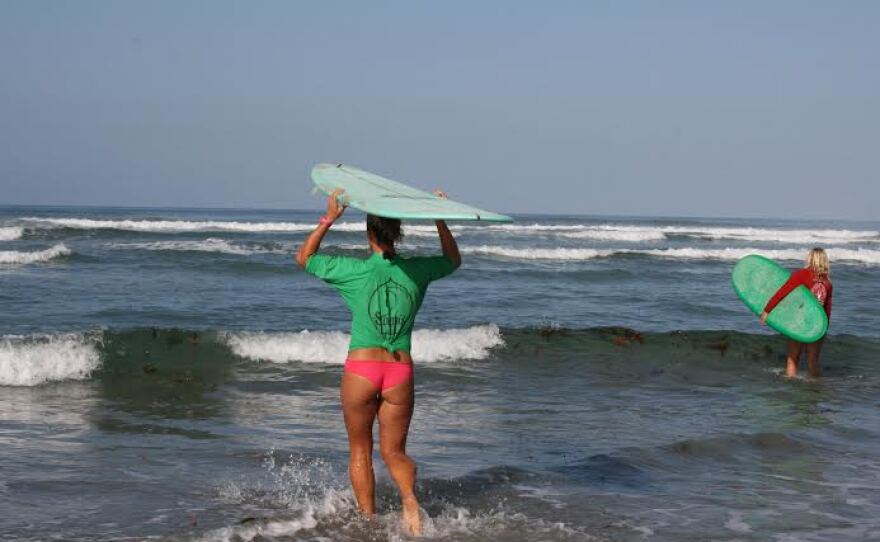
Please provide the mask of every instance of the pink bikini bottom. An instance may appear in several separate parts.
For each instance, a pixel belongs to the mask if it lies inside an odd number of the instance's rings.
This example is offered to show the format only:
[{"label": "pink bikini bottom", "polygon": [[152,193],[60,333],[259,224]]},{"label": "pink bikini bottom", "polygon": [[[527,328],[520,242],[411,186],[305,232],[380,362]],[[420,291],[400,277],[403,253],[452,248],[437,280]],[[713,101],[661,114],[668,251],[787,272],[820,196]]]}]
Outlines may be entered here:
[{"label": "pink bikini bottom", "polygon": [[343,370],[361,376],[369,380],[375,386],[377,390],[383,391],[397,385],[405,382],[413,377],[413,367],[411,363],[367,360],[357,360],[347,359]]}]

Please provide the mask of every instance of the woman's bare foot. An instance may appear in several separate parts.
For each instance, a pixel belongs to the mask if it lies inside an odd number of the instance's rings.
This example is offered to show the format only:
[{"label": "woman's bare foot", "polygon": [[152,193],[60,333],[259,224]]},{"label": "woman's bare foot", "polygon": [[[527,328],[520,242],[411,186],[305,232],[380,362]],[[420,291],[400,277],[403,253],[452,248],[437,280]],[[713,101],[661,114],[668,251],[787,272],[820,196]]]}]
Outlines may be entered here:
[{"label": "woman's bare foot", "polygon": [[414,496],[402,500],[403,514],[403,519],[409,533],[414,536],[421,536],[421,523],[420,508],[418,502]]}]

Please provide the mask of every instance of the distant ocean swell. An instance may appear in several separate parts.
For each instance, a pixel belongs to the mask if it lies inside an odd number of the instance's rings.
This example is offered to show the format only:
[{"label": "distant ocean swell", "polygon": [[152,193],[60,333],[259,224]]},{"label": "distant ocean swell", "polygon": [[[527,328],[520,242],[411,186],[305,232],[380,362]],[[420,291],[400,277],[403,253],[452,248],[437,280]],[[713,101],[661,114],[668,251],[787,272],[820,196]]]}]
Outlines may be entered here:
[{"label": "distant ocean swell", "polygon": [[[604,259],[642,257],[681,260],[708,260],[735,261],[747,255],[756,254],[783,261],[802,261],[807,251],[808,247],[780,249],[752,247],[698,248],[691,247],[671,248],[588,248],[561,246],[525,248],[501,245],[471,245],[463,243],[459,247],[463,254],[503,260],[538,261],[584,261]],[[241,256],[264,254],[285,256],[293,253],[296,244],[290,243],[236,241],[217,238],[209,238],[201,240],[175,240],[134,243],[111,243],[106,246],[113,250],[213,253]],[[8,250],[0,251],[0,265],[12,266],[43,263],[73,255],[74,251],[61,242],[46,249],[26,251]],[[880,250],[835,247],[827,249],[830,258],[837,264],[858,264],[870,266],[880,266]],[[327,243],[325,248],[363,253],[364,245],[347,244],[335,245]],[[433,246],[408,244],[404,250],[421,252],[431,250]]]},{"label": "distant ocean swell", "polygon": [[[263,362],[280,368],[299,363],[309,364],[317,370],[342,365],[350,336],[339,331],[260,332],[222,332],[164,329],[136,329],[131,330],[0,337],[0,386],[34,386],[52,382],[118,376],[177,374],[190,371],[213,372],[241,362]],[[480,360],[502,363],[534,363],[536,359],[549,364],[553,360],[626,359],[625,369],[632,372],[647,363],[676,364],[686,363],[709,371],[742,370],[742,364],[730,364],[734,360],[757,362],[760,368],[776,362],[784,349],[784,339],[777,336],[749,334],[732,331],[685,331],[649,333],[618,327],[583,329],[536,328],[500,330],[494,323],[458,329],[425,329],[414,332],[412,354],[418,365],[473,363]],[[869,364],[880,348],[878,340],[843,335],[834,337],[835,355],[858,366]]]},{"label": "distant ocean swell", "polygon": [[[522,248],[500,245],[470,245],[462,243],[460,249],[462,253],[504,259],[574,261],[636,256],[693,260],[737,260],[749,254],[759,254],[778,260],[802,260],[808,248],[784,249],[769,249],[757,247],[704,249],[700,248],[666,248],[648,249],[614,248],[603,249],[560,247],[540,248]],[[144,243],[113,243],[110,248],[128,250],[215,252],[236,255],[272,254],[289,255],[296,249],[294,244],[240,242],[213,238],[202,240],[191,240],[160,241]],[[831,248],[828,253],[835,262],[847,262],[874,265],[880,265],[880,250]],[[364,251],[364,245],[349,244],[335,245],[327,243],[325,248],[337,248],[349,251]],[[418,251],[429,250],[434,246],[409,244],[405,248]]]},{"label": "distant ocean swell", "polygon": [[129,250],[167,251],[184,252],[213,252],[244,256],[262,253],[267,254],[292,254],[293,246],[286,247],[278,243],[254,242],[239,242],[216,238],[208,238],[203,240],[175,240],[134,243],[114,243],[108,246],[114,249]]},{"label": "distant ocean swell", "polygon": [[[491,232],[518,235],[549,236],[572,239],[630,242],[645,242],[681,238],[787,243],[792,244],[833,244],[880,243],[880,231],[872,230],[825,229],[812,230],[798,229],[707,226],[682,226],[615,224],[525,224],[453,225],[451,230],[463,234]],[[17,224],[0,227],[0,240],[20,239],[26,229],[110,230],[159,233],[217,232],[248,233],[305,233],[314,229],[314,223],[302,222],[272,222],[165,220],[105,220],[86,218],[57,218],[28,217],[15,220]],[[436,235],[433,225],[406,223],[404,229],[407,236],[423,237]],[[361,232],[366,229],[362,222],[344,221],[334,224],[334,231]]]},{"label": "distant ocean swell", "polygon": [[[686,247],[681,248],[633,249],[616,248],[605,249],[557,247],[547,248],[520,248],[492,245],[468,246],[461,246],[462,253],[484,256],[526,260],[548,260],[571,261],[628,256],[642,256],[662,258],[696,260],[737,260],[749,254],[760,254],[772,259],[785,260],[803,260],[808,248],[786,249],[769,249],[756,247],[707,249]],[[867,249],[849,249],[833,248],[828,250],[829,257],[835,262],[848,262],[875,265],[880,265],[880,251]]]}]

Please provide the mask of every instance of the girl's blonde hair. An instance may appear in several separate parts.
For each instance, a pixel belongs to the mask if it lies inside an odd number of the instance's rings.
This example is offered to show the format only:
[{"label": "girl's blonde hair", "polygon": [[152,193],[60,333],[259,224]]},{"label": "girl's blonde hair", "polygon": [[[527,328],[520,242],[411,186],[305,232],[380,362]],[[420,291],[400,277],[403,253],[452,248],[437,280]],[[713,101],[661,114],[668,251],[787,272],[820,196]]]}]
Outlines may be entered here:
[{"label": "girl's blonde hair", "polygon": [[806,262],[806,267],[812,270],[817,276],[824,277],[830,277],[830,261],[824,249],[816,247],[810,250],[807,255]]}]

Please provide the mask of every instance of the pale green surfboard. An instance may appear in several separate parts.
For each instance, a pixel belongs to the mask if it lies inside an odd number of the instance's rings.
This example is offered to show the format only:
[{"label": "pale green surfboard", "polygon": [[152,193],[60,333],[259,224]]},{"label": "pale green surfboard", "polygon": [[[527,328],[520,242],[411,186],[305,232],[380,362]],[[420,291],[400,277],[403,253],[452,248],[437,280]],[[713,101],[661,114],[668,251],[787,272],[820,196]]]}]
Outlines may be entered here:
[{"label": "pale green surfboard", "polygon": [[[829,324],[823,306],[805,286],[799,286],[783,299],[768,316],[767,324],[780,333],[799,342],[810,343],[823,337]],[[733,270],[732,277],[732,286],[739,297],[753,313],[760,315],[769,300],[790,277],[790,272],[771,260],[760,255],[749,255],[738,261]]]},{"label": "pale green surfboard", "polygon": [[498,222],[511,222],[512,218],[501,214],[495,213],[439,197],[431,193],[413,188],[402,183],[388,179],[348,165],[340,164],[319,164],[314,166],[311,173],[313,181],[319,189],[328,195],[338,188],[345,189],[342,199],[344,203],[367,213],[388,218],[423,220],[474,220]]}]

